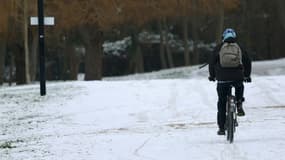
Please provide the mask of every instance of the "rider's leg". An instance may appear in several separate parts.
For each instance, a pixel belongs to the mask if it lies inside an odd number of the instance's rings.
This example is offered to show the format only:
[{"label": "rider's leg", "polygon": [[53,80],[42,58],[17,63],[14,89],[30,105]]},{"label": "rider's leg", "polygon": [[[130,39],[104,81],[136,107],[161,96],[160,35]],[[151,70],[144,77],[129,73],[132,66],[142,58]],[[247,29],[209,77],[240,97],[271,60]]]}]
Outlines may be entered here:
[{"label": "rider's leg", "polygon": [[244,85],[242,81],[236,81],[238,82],[234,82],[234,84],[233,84],[235,88],[235,95],[237,99],[237,102],[243,102],[244,100],[244,96],[243,98],[244,92]]},{"label": "rider's leg", "polygon": [[218,101],[217,106],[218,110],[217,115],[217,121],[219,128],[219,129],[224,131],[224,127],[226,119],[226,107],[227,97],[229,90],[229,84],[225,83],[218,83],[217,85]]},{"label": "rider's leg", "polygon": [[240,116],[244,116],[245,114],[244,110],[243,109],[242,104],[244,100],[243,93],[244,95],[244,86],[242,81],[238,81],[240,82],[235,82],[234,87],[235,85],[235,93],[237,100],[237,108],[238,114],[236,115]]}]

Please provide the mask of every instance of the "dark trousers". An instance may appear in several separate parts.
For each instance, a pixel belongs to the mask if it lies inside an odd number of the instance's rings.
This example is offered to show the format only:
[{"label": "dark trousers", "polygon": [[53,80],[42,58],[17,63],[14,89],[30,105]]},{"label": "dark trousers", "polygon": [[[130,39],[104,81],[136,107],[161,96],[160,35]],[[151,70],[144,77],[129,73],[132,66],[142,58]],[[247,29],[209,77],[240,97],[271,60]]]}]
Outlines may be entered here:
[{"label": "dark trousers", "polygon": [[238,102],[242,102],[244,100],[243,96],[244,90],[244,86],[242,81],[236,81],[232,82],[218,82],[217,87],[218,98],[218,102],[217,106],[218,108],[217,117],[217,121],[219,128],[224,128],[224,126],[226,119],[226,107],[227,97],[230,93],[230,87],[231,85],[235,87],[235,95],[237,99]]}]

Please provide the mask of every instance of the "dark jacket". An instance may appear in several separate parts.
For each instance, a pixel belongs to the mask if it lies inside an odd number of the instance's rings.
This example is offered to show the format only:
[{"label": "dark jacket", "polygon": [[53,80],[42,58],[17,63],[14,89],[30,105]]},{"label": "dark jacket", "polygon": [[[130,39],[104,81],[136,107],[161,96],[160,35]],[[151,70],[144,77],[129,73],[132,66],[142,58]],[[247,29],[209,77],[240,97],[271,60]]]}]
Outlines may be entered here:
[{"label": "dark jacket", "polygon": [[[215,78],[219,81],[243,81],[244,79],[244,77],[250,77],[251,71],[251,60],[248,55],[245,49],[240,46],[242,53],[242,66],[241,66],[234,68],[225,68],[221,67],[219,57],[219,52],[223,44],[224,43],[220,43],[214,50],[213,53],[210,58],[209,63],[209,73],[210,77]],[[231,43],[235,43],[235,40],[230,40],[225,42]]]}]

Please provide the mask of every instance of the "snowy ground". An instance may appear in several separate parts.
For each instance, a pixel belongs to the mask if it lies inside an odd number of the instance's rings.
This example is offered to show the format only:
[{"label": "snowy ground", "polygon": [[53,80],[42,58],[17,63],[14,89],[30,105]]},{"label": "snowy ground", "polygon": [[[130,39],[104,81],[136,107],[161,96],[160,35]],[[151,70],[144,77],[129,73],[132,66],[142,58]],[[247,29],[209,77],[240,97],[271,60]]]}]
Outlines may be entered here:
[{"label": "snowy ground", "polygon": [[82,81],[66,82],[47,82],[47,96],[39,96],[39,84],[22,86],[6,87],[0,87],[0,160],[272,160],[285,160],[285,91],[285,59],[280,60],[254,63],[253,83],[247,84],[245,94],[246,99],[245,106],[246,116],[239,119],[239,125],[234,143],[229,145],[224,136],[216,136],[216,104],[217,98],[215,89],[216,85],[207,81],[207,69],[198,70],[197,68],[183,68],[141,75],[123,77],[114,79],[109,78],[104,81],[98,81],[86,82]]}]

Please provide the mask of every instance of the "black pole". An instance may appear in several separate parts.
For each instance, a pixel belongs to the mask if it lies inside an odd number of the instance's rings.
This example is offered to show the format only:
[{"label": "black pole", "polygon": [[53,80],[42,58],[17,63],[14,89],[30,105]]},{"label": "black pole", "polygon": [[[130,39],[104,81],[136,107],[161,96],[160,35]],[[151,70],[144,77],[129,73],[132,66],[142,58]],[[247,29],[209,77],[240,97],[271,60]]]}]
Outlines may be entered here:
[{"label": "black pole", "polygon": [[39,54],[40,76],[40,92],[41,96],[47,95],[46,94],[45,73],[45,60],[44,43],[44,3],[43,1],[45,0],[38,0],[38,25],[39,43]]}]

